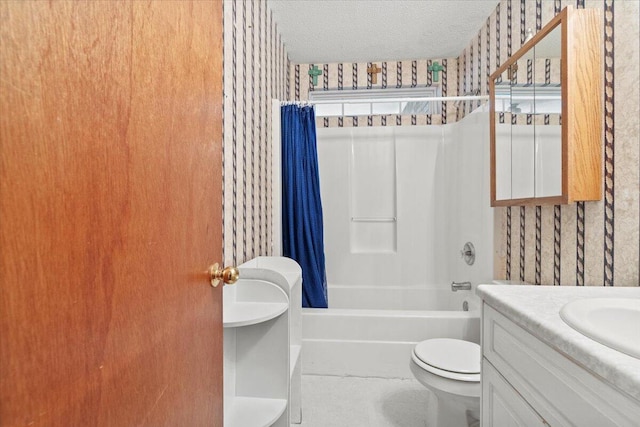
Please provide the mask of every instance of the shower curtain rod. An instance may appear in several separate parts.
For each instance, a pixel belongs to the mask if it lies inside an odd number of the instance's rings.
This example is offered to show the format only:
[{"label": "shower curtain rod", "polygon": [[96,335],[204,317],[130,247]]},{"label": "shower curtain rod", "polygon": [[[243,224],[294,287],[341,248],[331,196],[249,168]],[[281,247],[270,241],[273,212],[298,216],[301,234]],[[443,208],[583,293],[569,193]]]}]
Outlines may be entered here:
[{"label": "shower curtain rod", "polygon": [[291,105],[306,106],[311,104],[311,102],[309,101],[280,101],[280,105],[283,106]]},{"label": "shower curtain rod", "polygon": [[489,95],[474,95],[472,96],[425,97],[389,98],[380,98],[339,100],[340,99],[328,100],[313,100],[305,101],[305,103],[312,104],[348,104],[371,103],[403,102],[436,102],[459,101],[489,100]]}]

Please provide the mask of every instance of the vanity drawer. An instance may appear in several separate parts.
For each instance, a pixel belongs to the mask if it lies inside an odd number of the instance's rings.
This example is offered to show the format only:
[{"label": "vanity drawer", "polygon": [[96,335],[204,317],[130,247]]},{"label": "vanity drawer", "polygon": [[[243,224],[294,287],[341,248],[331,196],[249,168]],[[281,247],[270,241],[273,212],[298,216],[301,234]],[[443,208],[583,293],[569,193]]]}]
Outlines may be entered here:
[{"label": "vanity drawer", "polygon": [[581,367],[528,332],[485,303],[483,307],[483,355],[539,414],[552,426],[637,426],[640,419],[640,403],[619,391]]}]

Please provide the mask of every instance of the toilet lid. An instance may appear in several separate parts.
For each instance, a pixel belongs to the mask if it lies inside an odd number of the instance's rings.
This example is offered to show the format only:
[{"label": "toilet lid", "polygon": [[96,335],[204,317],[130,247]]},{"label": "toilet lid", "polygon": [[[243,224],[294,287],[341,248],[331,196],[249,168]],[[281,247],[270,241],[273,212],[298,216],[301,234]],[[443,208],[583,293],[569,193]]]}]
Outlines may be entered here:
[{"label": "toilet lid", "polygon": [[424,363],[439,369],[455,373],[470,374],[480,374],[481,350],[479,345],[475,343],[457,339],[443,338],[437,339],[431,339],[418,343],[414,349],[414,353],[418,359]]}]

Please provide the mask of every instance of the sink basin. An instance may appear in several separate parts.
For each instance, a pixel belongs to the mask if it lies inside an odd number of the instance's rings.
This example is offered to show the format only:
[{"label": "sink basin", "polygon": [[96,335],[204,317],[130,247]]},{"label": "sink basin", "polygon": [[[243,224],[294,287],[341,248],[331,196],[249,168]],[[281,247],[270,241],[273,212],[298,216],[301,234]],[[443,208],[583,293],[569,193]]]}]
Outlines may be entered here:
[{"label": "sink basin", "polygon": [[565,323],[582,334],[606,346],[640,359],[640,299],[636,298],[589,298],[572,301],[566,304],[560,309],[560,316]]}]

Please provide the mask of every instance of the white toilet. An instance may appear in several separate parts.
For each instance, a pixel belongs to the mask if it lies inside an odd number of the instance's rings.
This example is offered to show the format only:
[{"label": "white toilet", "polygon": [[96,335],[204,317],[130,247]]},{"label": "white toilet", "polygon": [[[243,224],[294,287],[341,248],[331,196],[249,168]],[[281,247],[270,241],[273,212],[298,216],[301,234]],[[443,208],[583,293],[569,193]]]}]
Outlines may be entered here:
[{"label": "white toilet", "polygon": [[[410,365],[410,369],[417,380],[434,393],[436,399],[428,409],[427,425],[435,427],[475,427],[479,425],[481,384],[481,346],[475,343],[458,339],[446,338],[438,338],[423,341],[417,344],[413,349]],[[504,285],[526,285],[528,282],[505,280],[492,280],[493,284]]]},{"label": "white toilet", "polygon": [[479,406],[481,389],[480,380],[481,349],[479,345],[472,342],[448,338],[439,338],[422,341],[414,347],[410,364],[410,369],[417,380],[434,393],[437,399],[428,409],[428,425],[440,427],[463,427],[479,425]]}]

